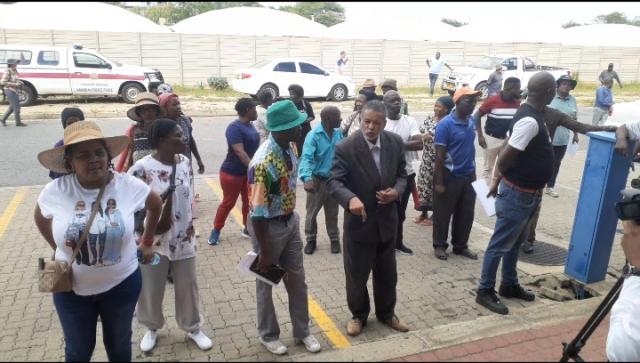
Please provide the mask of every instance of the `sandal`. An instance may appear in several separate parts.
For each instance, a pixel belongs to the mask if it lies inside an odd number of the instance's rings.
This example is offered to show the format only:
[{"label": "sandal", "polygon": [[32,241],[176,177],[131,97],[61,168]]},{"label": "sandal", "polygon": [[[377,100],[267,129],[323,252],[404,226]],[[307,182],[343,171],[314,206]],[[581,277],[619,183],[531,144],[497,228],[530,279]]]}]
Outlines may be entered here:
[{"label": "sandal", "polygon": [[447,260],[448,256],[448,255],[445,249],[443,248],[436,248],[434,252],[435,252],[436,257],[441,260]]}]

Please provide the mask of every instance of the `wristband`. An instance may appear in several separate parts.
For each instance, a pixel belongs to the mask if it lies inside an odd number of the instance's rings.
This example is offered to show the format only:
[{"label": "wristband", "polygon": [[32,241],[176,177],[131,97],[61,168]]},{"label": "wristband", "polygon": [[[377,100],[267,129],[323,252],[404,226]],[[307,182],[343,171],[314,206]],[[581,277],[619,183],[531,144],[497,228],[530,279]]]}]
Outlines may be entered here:
[{"label": "wristband", "polygon": [[154,241],[153,237],[148,239],[143,239],[145,238],[141,237],[140,241],[143,246],[148,246],[146,247],[152,246]]}]

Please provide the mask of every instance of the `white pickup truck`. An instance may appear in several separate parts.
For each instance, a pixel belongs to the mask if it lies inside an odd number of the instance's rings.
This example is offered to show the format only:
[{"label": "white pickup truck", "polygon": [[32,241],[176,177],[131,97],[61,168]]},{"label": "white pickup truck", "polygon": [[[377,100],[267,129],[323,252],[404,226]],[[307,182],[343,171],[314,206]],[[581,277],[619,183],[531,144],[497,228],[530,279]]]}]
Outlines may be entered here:
[{"label": "white pickup truck", "polygon": [[71,95],[76,97],[119,96],[126,102],[133,103],[138,93],[151,90],[164,82],[163,76],[158,70],[132,65],[124,65],[110,59],[92,49],[83,48],[80,44],[72,47],[15,44],[17,45],[0,45],[0,76],[5,72],[7,60],[12,59],[19,60],[17,69],[19,78],[25,85],[19,90],[20,102],[23,106],[31,104],[39,97]]},{"label": "white pickup truck", "polygon": [[482,99],[486,98],[488,94],[488,85],[487,81],[491,73],[495,71],[495,65],[499,63],[503,65],[503,81],[510,77],[516,77],[520,79],[523,88],[526,86],[531,76],[540,71],[548,71],[557,79],[563,75],[570,75],[570,70],[557,67],[536,65],[530,58],[516,55],[500,55],[483,56],[479,60],[468,66],[464,67],[457,67],[452,71],[443,79],[441,87],[444,90],[455,90],[465,85],[477,90],[482,91]]}]

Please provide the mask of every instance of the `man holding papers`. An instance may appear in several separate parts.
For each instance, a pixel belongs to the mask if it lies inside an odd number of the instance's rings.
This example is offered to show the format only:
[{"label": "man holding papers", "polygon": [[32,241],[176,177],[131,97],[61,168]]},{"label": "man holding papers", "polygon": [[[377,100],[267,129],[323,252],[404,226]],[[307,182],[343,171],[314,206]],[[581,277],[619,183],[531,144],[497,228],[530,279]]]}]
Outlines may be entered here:
[{"label": "man holding papers", "polygon": [[[249,165],[248,176],[251,223],[247,223],[254,250],[258,253],[257,270],[264,274],[274,270],[274,265],[278,265],[286,270],[287,276],[284,281],[288,296],[293,335],[297,343],[303,343],[309,352],[318,352],[321,348],[320,344],[309,331],[309,319],[308,298],[302,251],[302,241],[299,229],[299,215],[295,212],[297,168],[297,153],[294,142],[300,137],[300,126],[307,118],[307,114],[299,112],[292,101],[284,100],[271,105],[267,111],[267,123],[266,127],[270,134],[266,141],[259,147]],[[272,353],[280,355],[287,353],[287,348],[279,339],[280,332],[272,297],[272,286],[264,281],[256,279],[257,323],[260,342]]]},{"label": "man holding papers", "polygon": [[456,107],[450,114],[440,121],[436,127],[434,141],[436,150],[434,194],[433,235],[433,245],[436,257],[445,261],[448,257],[446,250],[448,246],[449,224],[452,223],[451,242],[453,249],[453,253],[472,259],[477,259],[477,255],[468,248],[468,240],[473,222],[476,195],[471,183],[476,180],[475,156],[475,121],[471,115],[474,109],[481,92],[472,90],[468,87],[462,87],[454,93],[453,98]]}]

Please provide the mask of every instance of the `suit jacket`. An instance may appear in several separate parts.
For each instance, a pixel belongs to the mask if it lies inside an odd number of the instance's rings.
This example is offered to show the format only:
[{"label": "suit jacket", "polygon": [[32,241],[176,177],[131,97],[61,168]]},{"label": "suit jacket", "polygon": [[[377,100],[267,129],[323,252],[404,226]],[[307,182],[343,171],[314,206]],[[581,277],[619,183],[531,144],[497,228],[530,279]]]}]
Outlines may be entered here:
[{"label": "suit jacket", "polygon": [[[406,180],[407,176],[405,168],[404,143],[399,135],[383,130],[380,136],[380,163],[382,176],[378,171],[369,147],[363,133],[359,131],[346,138],[336,146],[331,172],[331,176],[328,181],[328,189],[330,193],[345,210],[344,219],[344,242],[353,241],[363,243],[376,243],[380,241],[395,241],[398,224],[397,202],[384,205],[378,204],[375,192],[389,188],[395,188],[400,196],[406,188]],[[348,207],[349,201],[355,195],[364,203],[367,216],[366,222],[362,222],[362,218],[351,214]]]}]

